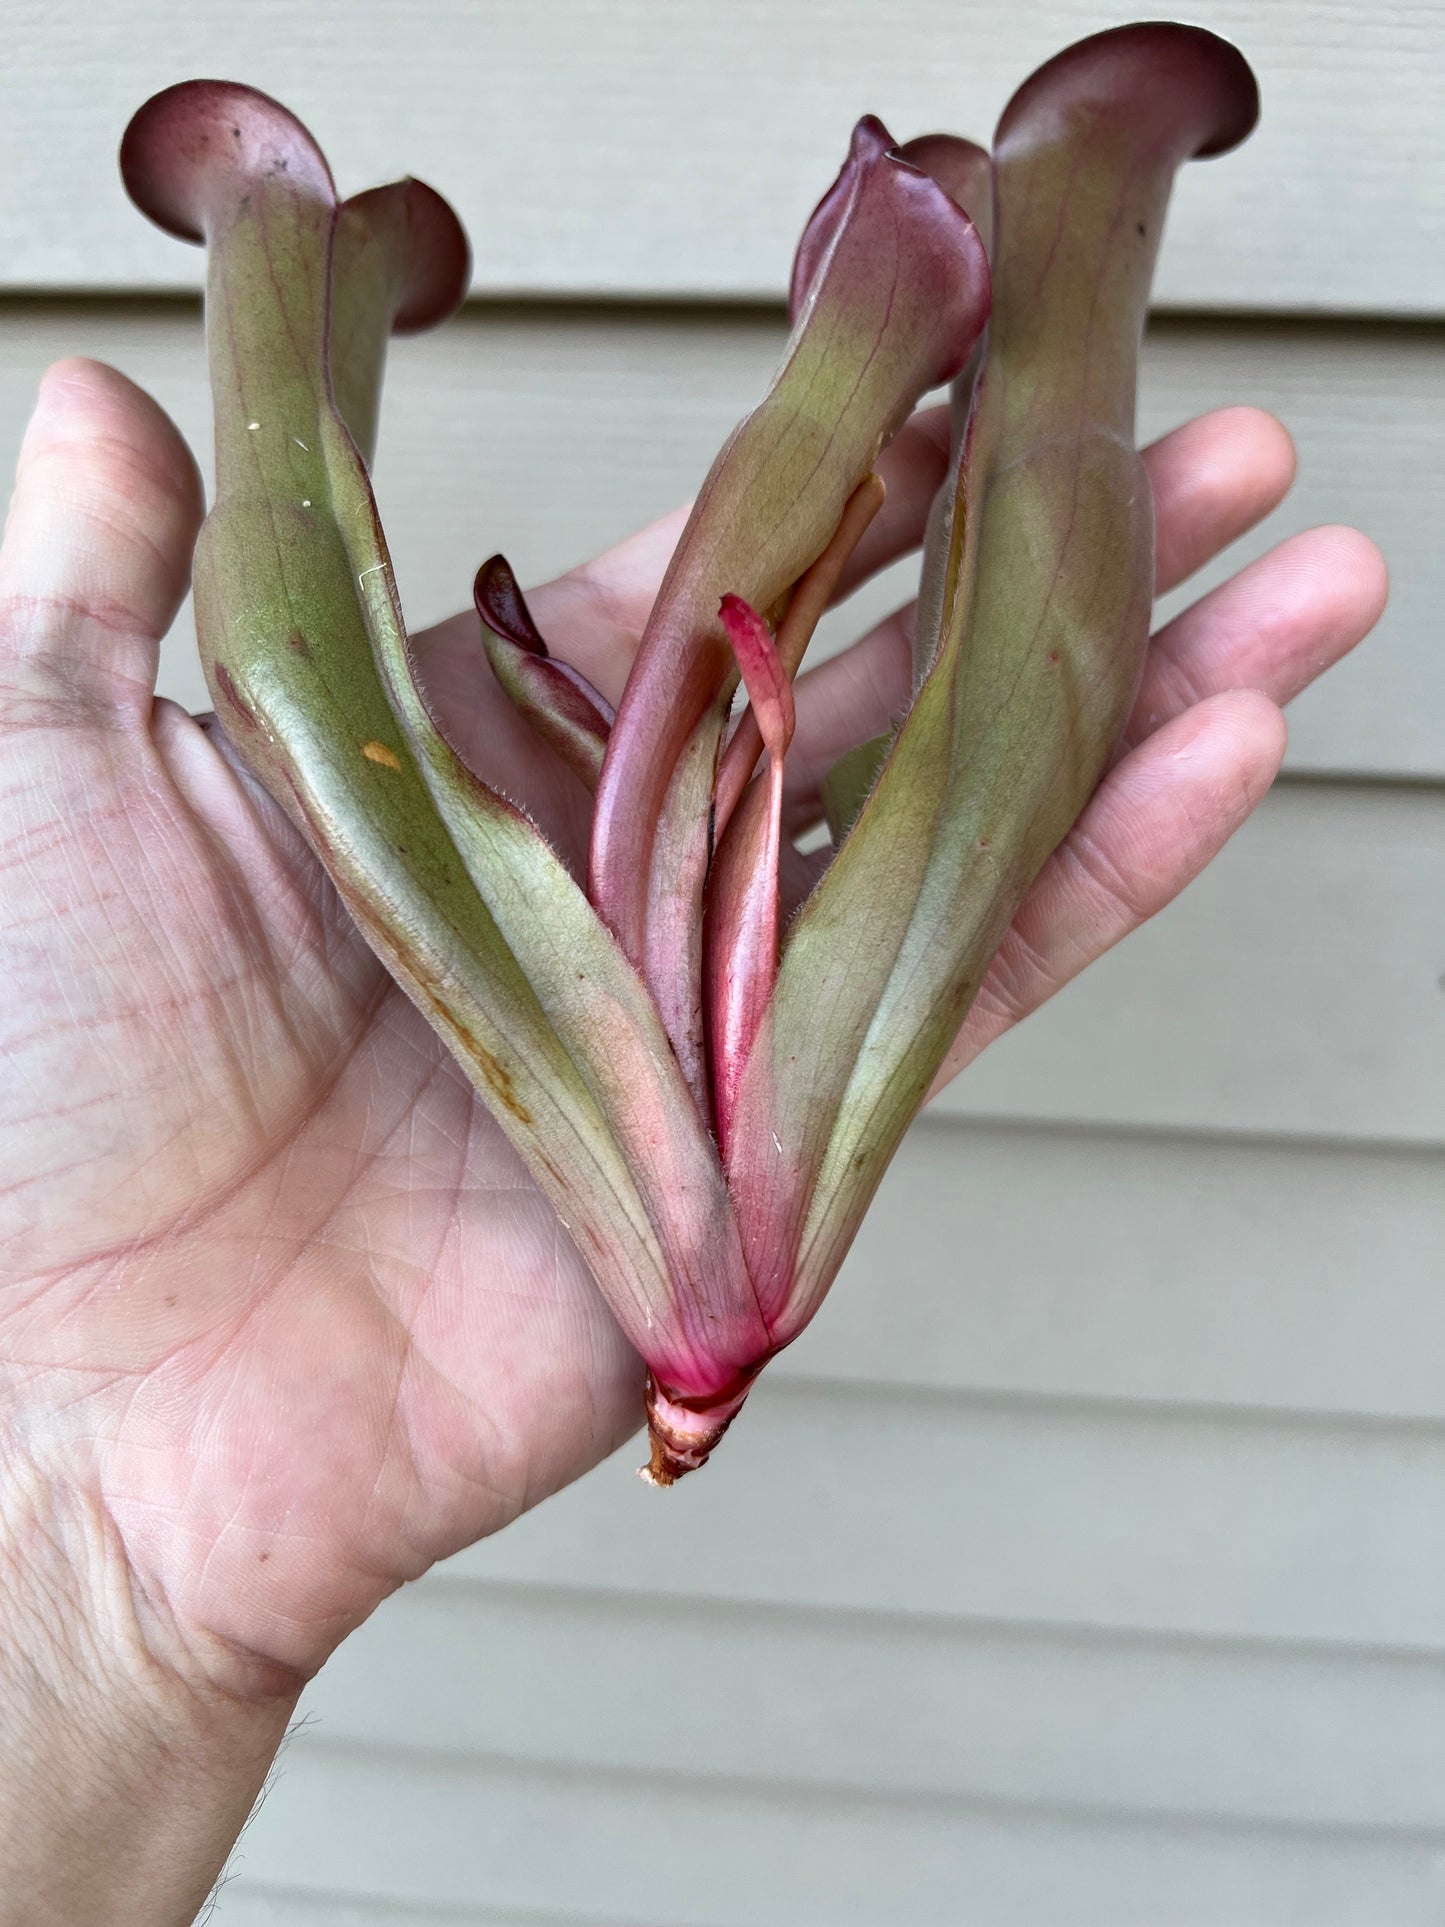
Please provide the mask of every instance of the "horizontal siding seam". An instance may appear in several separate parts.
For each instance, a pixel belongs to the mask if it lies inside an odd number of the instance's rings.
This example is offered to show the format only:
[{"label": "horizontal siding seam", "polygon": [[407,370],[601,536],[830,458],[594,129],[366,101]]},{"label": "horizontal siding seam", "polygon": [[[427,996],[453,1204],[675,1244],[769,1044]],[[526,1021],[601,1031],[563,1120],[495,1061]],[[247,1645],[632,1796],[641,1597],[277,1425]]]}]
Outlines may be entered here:
[{"label": "horizontal siding seam", "polygon": [[1095,1121],[1087,1117],[1039,1111],[993,1112],[985,1108],[950,1112],[936,1106],[920,1115],[920,1122],[1002,1132],[1015,1130],[1028,1134],[1066,1134],[1080,1138],[1106,1138],[1141,1144],[1154,1143],[1188,1146],[1232,1146],[1266,1153],[1272,1149],[1309,1153],[1413,1158],[1438,1165],[1445,1157],[1445,1137],[1363,1136],[1348,1132],[1303,1132],[1296,1129],[1197,1124],[1133,1122],[1101,1116]]},{"label": "horizontal siding seam", "polygon": [[[323,1891],[264,1881],[251,1881],[239,1867],[216,1889],[215,1901],[224,1903],[227,1889],[234,1887],[245,1901],[292,1907],[327,1908],[327,1917],[343,1910],[388,1925],[401,1910],[412,1920],[428,1923],[430,1927],[636,1927],[635,1919],[614,1915],[583,1915],[505,1906],[461,1905],[417,1900],[407,1894],[379,1895],[329,1886]],[[307,1927],[325,1927],[325,1922],[308,1913]],[[225,1927],[225,1906],[218,1903],[215,1918]],[[692,1923],[688,1927],[725,1927],[725,1923]],[[203,1913],[196,1927],[206,1927],[212,1916]]]},{"label": "horizontal siding seam", "polygon": [[723,1597],[710,1593],[670,1595],[664,1604],[654,1592],[557,1581],[525,1581],[450,1572],[444,1563],[392,1596],[400,1606],[410,1597],[429,1597],[474,1605],[481,1598],[557,1613],[618,1620],[676,1619],[682,1609],[692,1621],[746,1622],[785,1633],[797,1628],[843,1638],[862,1634],[913,1644],[974,1641],[1025,1646],[1077,1647],[1084,1652],[1135,1654],[1147,1652],[1183,1658],[1263,1660],[1283,1665],[1341,1663],[1358,1667],[1441,1673],[1442,1649],[1431,1645],[1283,1634],[1241,1633],[975,1613],[824,1604],[796,1604],[765,1597]]},{"label": "horizontal siding seam", "polygon": [[986,1137],[990,1139],[1087,1141],[1090,1145],[1117,1144],[1122,1150],[1160,1146],[1189,1151],[1197,1149],[1246,1150],[1253,1156],[1304,1156],[1322,1161],[1335,1159],[1372,1160],[1439,1173],[1445,1182],[1445,1138],[1437,1143],[1419,1139],[1303,1135],[1292,1132],[1256,1132],[1210,1125],[1138,1124],[1101,1118],[1096,1122],[1061,1117],[952,1112],[933,1106],[921,1112],[910,1129],[910,1135]]},{"label": "horizontal siding seam", "polygon": [[1279,772],[1272,787],[1286,791],[1347,792],[1359,795],[1402,795],[1445,803],[1445,781],[1428,773],[1347,771],[1296,765]]},{"label": "horizontal siding seam", "polygon": [[868,1812],[1007,1821],[1041,1821],[1077,1827],[1124,1828],[1158,1834],[1411,1847],[1437,1853],[1445,1848],[1445,1827],[1280,1817],[1222,1811],[1205,1812],[976,1793],[937,1795],[818,1780],[789,1781],[766,1775],[712,1774],[626,1766],[592,1767],[565,1761],[327,1737],[312,1723],[305,1742],[307,1753],[325,1761],[358,1760],[394,1773],[398,1768],[474,1782],[504,1777],[511,1784],[587,1787],[610,1793],[631,1792],[649,1798],[739,1799],[768,1805],[826,1812],[831,1817]]},{"label": "horizontal siding seam", "polygon": [[925,1404],[937,1411],[1005,1412],[1027,1416],[1080,1418],[1089,1423],[1147,1420],[1167,1427],[1203,1424],[1220,1428],[1323,1433],[1445,1441],[1445,1418],[1422,1415],[1399,1415],[1193,1400],[1171,1396],[1154,1398],[1122,1394],[956,1387],[917,1382],[802,1374],[775,1363],[766,1380],[775,1395],[785,1389],[789,1402],[817,1400],[871,1405],[904,1404],[912,1411]]},{"label": "horizontal siding seam", "polygon": [[[457,312],[456,321],[524,319],[529,312],[542,319],[591,317],[612,326],[631,315],[655,321],[676,317],[683,325],[708,321],[778,326],[786,322],[786,291],[733,294],[660,289],[653,293],[539,286],[472,292]],[[1219,329],[1338,331],[1355,337],[1362,333],[1396,336],[1445,333],[1445,308],[1386,310],[1321,305],[1244,308],[1237,305],[1169,304],[1150,306],[1146,324],[1152,328],[1189,327],[1203,323]],[[185,309],[199,314],[204,300],[200,278],[193,287],[159,283],[0,282],[0,311],[55,305],[70,307],[113,306],[132,310],[152,306],[170,313]]]}]

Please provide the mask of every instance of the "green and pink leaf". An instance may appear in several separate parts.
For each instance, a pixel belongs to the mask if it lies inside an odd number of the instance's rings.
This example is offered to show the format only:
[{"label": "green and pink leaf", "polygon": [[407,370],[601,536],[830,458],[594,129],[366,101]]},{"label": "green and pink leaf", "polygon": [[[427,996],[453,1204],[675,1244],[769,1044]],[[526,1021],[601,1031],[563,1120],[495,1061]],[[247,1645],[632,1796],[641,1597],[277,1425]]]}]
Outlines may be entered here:
[{"label": "green and pink leaf", "polygon": [[1252,76],[1234,49],[1199,29],[1150,25],[1097,36],[1064,53],[1026,83],[1003,114],[994,151],[993,310],[982,377],[964,370],[966,416],[948,513],[934,519],[925,567],[937,584],[916,655],[922,679],[916,699],[843,846],[787,935],[773,998],[750,1058],[733,1120],[729,1165],[752,1276],[773,1334],[786,1339],[814,1312],[1032,877],[1072,824],[1106,766],[1140,674],[1153,588],[1151,503],[1132,435],[1136,363],[1154,257],[1174,171],[1190,154],[1218,152],[1246,134],[1256,111]]},{"label": "green and pink leaf", "polygon": [[722,595],[735,593],[770,620],[783,620],[796,585],[833,539],[850,499],[921,394],[962,367],[987,318],[988,278],[983,246],[958,205],[926,175],[898,158],[880,122],[860,122],[842,176],[805,238],[808,285],[784,365],[767,396],[731,437],[702,488],[662,584],[612,730],[598,790],[588,891],[625,951],[645,976],[694,1092],[703,1091],[701,922],[719,757],[737,670],[717,612]]}]

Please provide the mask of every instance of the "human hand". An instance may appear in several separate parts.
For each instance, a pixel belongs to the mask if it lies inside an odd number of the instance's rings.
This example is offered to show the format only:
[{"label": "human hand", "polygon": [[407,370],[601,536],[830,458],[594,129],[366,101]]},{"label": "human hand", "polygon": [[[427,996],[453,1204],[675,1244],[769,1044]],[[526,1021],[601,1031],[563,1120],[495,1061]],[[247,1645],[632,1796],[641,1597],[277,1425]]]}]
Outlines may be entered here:
[{"label": "human hand", "polygon": [[[390,1590],[578,1475],[637,1425],[641,1374],[556,1219],[441,1044],[371,956],[290,822],[241,770],[217,724],[152,699],[158,643],[182,594],[202,501],[192,459],[157,407],[110,370],[71,362],[51,371],[27,439],[0,568],[0,831],[7,873],[0,913],[0,1339],[7,1462],[81,1512],[141,1605],[146,1637],[173,1663],[237,1696],[287,1695]],[[951,1070],[1166,901],[1208,861],[1269,785],[1283,749],[1281,703],[1367,632],[1384,601],[1383,564],[1365,537],[1330,529],[1295,538],[1172,623],[1156,640],[1124,753],[1027,900],[950,1061]],[[1293,476],[1289,438],[1268,416],[1232,409],[1178,431],[1151,450],[1162,589],[1184,578],[1277,504]],[[534,742],[494,691],[468,614],[416,640],[422,671],[448,730],[480,771],[528,804],[564,851],[585,847],[587,793]],[[676,515],[530,597],[548,640],[615,699],[680,522]],[[795,827],[813,812],[817,781],[839,751],[883,726],[906,692],[906,615],[802,680],[788,794]],[[915,546],[946,455],[936,413],[905,431],[883,462],[891,492],[844,585]]]}]

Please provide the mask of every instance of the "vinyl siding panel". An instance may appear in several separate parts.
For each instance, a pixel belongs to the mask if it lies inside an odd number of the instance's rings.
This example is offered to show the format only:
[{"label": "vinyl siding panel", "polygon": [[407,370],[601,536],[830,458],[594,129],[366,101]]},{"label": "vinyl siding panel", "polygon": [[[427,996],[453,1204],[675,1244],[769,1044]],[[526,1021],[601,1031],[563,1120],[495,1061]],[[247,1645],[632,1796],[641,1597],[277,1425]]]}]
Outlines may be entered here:
[{"label": "vinyl siding panel", "polygon": [[247,1882],[244,1889],[228,1886],[224,1893],[225,1927],[619,1927],[616,1918],[608,1922],[571,1913],[502,1910],[393,1904],[384,1899],[325,1896]]},{"label": "vinyl siding panel", "polygon": [[463,1574],[518,1583],[630,1591],[850,1611],[994,1618],[1104,1629],[1445,1649],[1445,1514],[1439,1504],[1445,1433],[1427,1425],[1350,1423],[1335,1417],[977,1395],[766,1379],[710,1474],[665,1511],[630,1476],[625,1455],[454,1563]]},{"label": "vinyl siding panel", "polygon": [[[474,570],[484,555],[503,548],[526,583],[546,579],[690,497],[730,429],[764,390],[785,342],[780,314],[537,308],[472,311],[435,333],[395,344],[391,359],[376,482],[408,618],[419,627],[468,604]],[[1167,599],[1165,613],[1286,535],[1322,522],[1357,522],[1383,545],[1394,576],[1393,604],[1367,646],[1291,709],[1290,769],[1302,772],[1437,779],[1445,776],[1445,653],[1438,645],[1445,576],[1438,507],[1445,494],[1445,329],[1168,321],[1156,324],[1145,347],[1140,430],[1146,440],[1208,408],[1242,400],[1275,410],[1299,443],[1300,479],[1288,503],[1196,585]],[[198,308],[183,305],[0,303],[0,435],[18,440],[41,369],[63,352],[112,360],[162,399],[210,469],[210,411]],[[823,625],[819,647],[840,647],[913,593],[917,563],[896,565]],[[187,611],[165,656],[162,687],[193,708],[206,705]]]},{"label": "vinyl siding panel", "polygon": [[1276,789],[1226,856],[1161,916],[988,1053],[940,1097],[940,1108],[955,1114],[1031,1116],[1181,1128],[1445,1142],[1445,891],[1445,798],[1437,791],[1358,791],[1293,784]]},{"label": "vinyl siding panel", "polygon": [[[1261,70],[1267,119],[1251,146],[1180,181],[1143,366],[1141,434],[1234,399],[1279,411],[1301,450],[1296,494],[1226,565],[1316,522],[1357,521],[1386,549],[1395,597],[1377,636],[1292,710],[1288,777],[1205,880],[972,1070],[909,1136],[822,1317],[768,1373],[706,1475],[660,1496],[630,1476],[640,1445],[387,1603],[322,1673],[214,1904],[223,1927],[1436,1927],[1445,1908],[1445,1194],[1445,554],[1445,212],[1438,6],[1204,4],[1194,16],[1237,37]],[[865,107],[905,132],[946,122],[985,132],[1015,79],[1064,40],[1118,18],[1074,0],[1029,9],[913,0],[887,21],[857,0],[705,11],[638,0],[282,6],[45,8],[24,0],[0,94],[9,195],[0,222],[0,439],[15,444],[41,367],[64,352],[112,359],[156,393],[210,462],[196,255],[150,232],[113,183],[113,147],[130,109],[152,88],[206,70],[272,87],[315,124],[347,189],[413,168],[457,199],[477,241],[477,299],[449,329],[396,347],[377,480],[404,598],[416,624],[465,604],[475,562],[498,547],[540,581],[685,498],[771,373],[785,337],[778,299],[794,232]],[[835,648],[909,592],[895,568],[827,624]],[[165,645],[162,688],[204,705],[187,615]]]},{"label": "vinyl siding panel", "polygon": [[501,1917],[510,1906],[552,1921],[655,1927],[1028,1927],[1063,1921],[1083,1927],[1221,1927],[1221,1923],[1309,1923],[1314,1927],[1432,1927],[1438,1916],[1437,1848],[1433,1836],[1141,1820],[1122,1826],[1097,1815],[993,1803],[855,1798],[825,1786],[802,1796],[767,1782],[682,1783],[670,1777],[530,1770],[508,1761],[481,1767],[454,1756],[333,1748],[316,1739],[296,1752],[282,1783],[291,1813],[285,1830],[254,1827],[246,1858],[256,1875],[305,1894],[344,1891],[398,1904],[380,1918],[405,1921],[408,1907],[428,1902],[445,1921],[484,1894]]},{"label": "vinyl siding panel", "polygon": [[[1227,854],[1177,905],[980,1062],[939,1101],[950,1115],[1445,1145],[1445,793],[1431,785],[1312,783],[1307,769],[1273,796]],[[403,590],[422,614],[441,614],[463,601],[475,558],[502,542],[528,576],[563,566],[682,496],[766,372],[778,332],[745,327],[742,353],[724,321],[639,323],[640,343],[624,319],[519,317],[463,323],[439,360],[402,359],[391,401],[395,426],[379,479]],[[90,348],[155,386],[209,457],[203,365],[194,315],[104,308],[89,316],[22,304],[0,326],[0,423],[18,438],[38,370],[61,349]],[[1445,481],[1445,407],[1437,442],[1416,470],[1405,464],[1391,501],[1421,524],[1414,555],[1430,553],[1425,585],[1445,600],[1445,547],[1423,528]],[[1407,596],[1404,631],[1368,642],[1351,668],[1368,680],[1372,656],[1445,673],[1434,620]],[[1172,380],[1204,390],[1190,354],[1223,360],[1229,328],[1165,329],[1150,381],[1165,395]],[[1428,684],[1407,701],[1377,687],[1371,706],[1428,729],[1445,758],[1445,687],[1434,701]],[[164,664],[163,687],[199,707],[207,702],[188,625],[178,625]],[[730,392],[707,425],[681,400],[688,378],[717,360],[727,369]],[[1292,353],[1288,330],[1251,338],[1242,360],[1270,351],[1281,368]],[[1314,457],[1321,477],[1347,473],[1348,450],[1339,435]],[[1336,359],[1361,383],[1371,355],[1347,336]],[[1348,686],[1329,725],[1343,742],[1352,726]],[[1191,403],[1153,401],[1157,419],[1179,419]],[[1388,418],[1407,418],[1400,384]],[[1317,408],[1330,379],[1320,356]],[[1387,449],[1371,473],[1384,488]],[[1336,763],[1319,772],[1337,779],[1352,772]]]},{"label": "vinyl siding panel", "polygon": [[[115,148],[128,117],[151,91],[199,73],[239,79],[280,95],[317,133],[346,192],[413,171],[453,198],[473,234],[480,292],[774,298],[782,292],[798,228],[843,158],[850,124],[865,110],[879,113],[900,138],[945,126],[986,141],[1009,94],[1035,65],[1080,35],[1120,22],[1117,7],[1062,0],[1020,9],[1003,0],[916,0],[886,16],[864,0],[822,0],[806,7],[740,0],[725,8],[657,5],[657,0],[553,0],[535,7],[490,0],[429,0],[423,9],[374,0],[316,0],[302,12],[275,0],[158,10],[154,0],[117,0],[95,11],[19,0],[0,99],[8,196],[0,243],[10,286],[101,289],[196,286],[199,258],[155,232],[127,205],[115,177]],[[1193,168],[1179,186],[1157,298],[1173,308],[1445,313],[1445,123],[1440,114],[1438,11],[1425,0],[1397,0],[1367,8],[1348,0],[1196,0],[1189,16],[1237,39],[1259,71],[1266,116],[1252,141],[1220,165]]]},{"label": "vinyl siding panel", "polygon": [[[782,1787],[827,1786],[916,1798],[1005,1799],[1152,1814],[1413,1830],[1445,1825],[1445,1677],[1432,1654],[1362,1647],[1346,1666],[1329,1646],[1147,1634],[1081,1637],[1074,1629],[1009,1622],[718,1604],[436,1580],[411,1587],[340,1651],[313,1702],[316,1735],[328,1743],[393,1744],[476,1759],[569,1760],[580,1769],[737,1779],[763,1772]],[[816,1711],[805,1724],[796,1718],[800,1698]]]},{"label": "vinyl siding panel", "polygon": [[1445,1421],[1445,1176],[1439,1151],[1217,1138],[946,1121],[935,1113],[915,1127],[885,1180],[823,1316],[772,1369],[785,1377],[1027,1396],[1163,1403],[1387,1419]]}]

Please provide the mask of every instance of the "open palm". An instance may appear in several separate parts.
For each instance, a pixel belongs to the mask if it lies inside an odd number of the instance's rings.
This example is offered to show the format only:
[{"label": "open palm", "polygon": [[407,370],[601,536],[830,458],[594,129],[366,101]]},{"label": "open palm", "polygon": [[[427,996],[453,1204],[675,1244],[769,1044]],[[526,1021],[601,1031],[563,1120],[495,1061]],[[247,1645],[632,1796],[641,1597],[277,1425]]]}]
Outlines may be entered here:
[{"label": "open palm", "polygon": [[[583,1472],[639,1423],[641,1374],[565,1233],[446,1051],[369,953],[302,840],[239,766],[215,723],[152,699],[158,643],[183,592],[201,505],[194,463],[158,408],[112,371],[73,361],[50,371],[26,445],[0,567],[0,1364],[5,1376],[3,1450],[84,1492],[146,1601],[207,1665],[245,1685],[250,1665],[308,1675],[388,1591]],[[957,1065],[1171,897],[1206,863],[1269,785],[1284,745],[1277,707],[1369,629],[1384,599],[1383,565],[1365,538],[1337,528],[1294,538],[1157,637],[1125,752],[1027,902],[949,1065]],[[1269,417],[1234,409],[1179,430],[1149,454],[1158,512],[1161,588],[1183,578],[1276,504],[1292,478],[1289,441]],[[417,641],[424,674],[451,733],[484,774],[523,797],[564,850],[584,846],[587,795],[521,731],[490,683],[470,619],[458,618]],[[674,517],[532,597],[544,633],[615,697],[678,524]],[[882,725],[904,694],[906,616],[803,680],[791,783],[798,821],[833,756]],[[855,561],[854,578],[916,545],[943,460],[937,420],[923,419],[889,453],[890,502]]]}]

